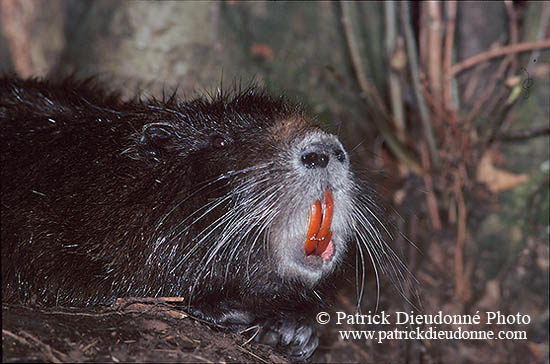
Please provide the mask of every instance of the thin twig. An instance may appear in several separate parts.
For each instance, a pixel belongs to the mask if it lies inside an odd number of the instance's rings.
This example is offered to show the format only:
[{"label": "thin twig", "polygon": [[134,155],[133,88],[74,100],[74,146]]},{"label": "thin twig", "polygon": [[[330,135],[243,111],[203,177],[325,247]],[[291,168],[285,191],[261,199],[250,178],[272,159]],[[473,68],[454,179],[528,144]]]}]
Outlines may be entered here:
[{"label": "thin twig", "polygon": [[456,17],[456,0],[451,0],[446,3],[447,7],[447,19],[445,37],[445,44],[443,65],[444,69],[445,79],[443,92],[445,109],[449,111],[454,111],[451,92],[452,86],[452,77],[449,77],[451,67],[453,48]]},{"label": "thin twig", "polygon": [[[474,67],[471,74],[466,81],[466,85],[463,88],[461,101],[465,104],[472,104],[472,99],[475,93],[479,88],[480,78],[481,76],[489,66],[489,63],[481,63]],[[450,76],[446,78],[451,78]]]},{"label": "thin twig", "polygon": [[486,103],[492,94],[496,86],[498,81],[503,78],[506,69],[512,60],[513,55],[508,55],[501,63],[498,68],[496,72],[492,75],[487,87],[485,88],[482,96],[478,98],[476,102],[469,113],[465,119],[465,124],[470,125],[471,121],[477,116],[480,109],[484,106],[486,106]]},{"label": "thin twig", "polygon": [[348,90],[351,90],[351,88],[347,81],[345,77],[340,73],[331,65],[327,65],[325,66],[328,71],[333,74],[336,79],[342,86]]},{"label": "thin twig", "polygon": [[11,337],[12,339],[17,341],[23,344],[28,346],[32,346],[32,344],[30,343],[24,338],[11,332],[11,331],[4,329],[2,329],[2,334]]},{"label": "thin twig", "polygon": [[[519,40],[518,33],[517,14],[514,8],[513,1],[509,0],[504,1],[507,14],[508,18],[509,40],[509,45],[516,44]],[[511,66],[508,73],[508,77],[512,76],[516,72],[517,66],[518,61],[515,56],[510,55],[506,57],[511,59]]]},{"label": "thin twig", "polygon": [[442,59],[441,55],[442,35],[441,4],[436,1],[429,1],[421,4],[426,7],[428,15],[428,75],[430,90],[433,96],[438,100],[440,99],[442,83],[441,82]]},{"label": "thin twig", "polygon": [[182,297],[126,297],[122,298],[117,298],[116,303],[118,305],[126,304],[131,303],[175,303],[183,302],[186,300]]},{"label": "thin twig", "polygon": [[543,127],[534,129],[515,131],[511,131],[504,133],[499,134],[496,138],[501,141],[521,141],[532,138],[546,135],[550,135],[550,127]]},{"label": "thin twig", "polygon": [[494,108],[489,111],[487,115],[491,115],[490,125],[487,126],[486,132],[482,135],[481,143],[487,147],[489,145],[495,140],[508,116],[511,109],[515,104],[518,95],[514,90],[510,91],[503,89],[496,99]]},{"label": "thin twig", "polygon": [[428,89],[428,87],[426,84],[426,80],[422,80],[421,83],[422,91],[428,106],[434,115],[441,120],[446,120],[452,118],[443,108],[441,102],[435,99]]},{"label": "thin twig", "polygon": [[420,142],[419,146],[421,157],[422,166],[426,172],[423,177],[426,190],[426,201],[431,222],[433,231],[439,231],[441,228],[441,220],[439,216],[437,199],[433,190],[433,185],[430,168],[430,164],[428,155],[428,151],[425,142]]},{"label": "thin twig", "polygon": [[68,355],[59,351],[47,344],[43,342],[31,334],[21,330],[21,334],[26,337],[26,338],[35,342],[35,346],[37,346],[42,353],[48,358],[48,360],[54,363],[60,363],[65,362],[69,359]]},{"label": "thin twig", "polygon": [[391,1],[384,2],[386,25],[386,54],[390,65],[389,70],[390,96],[393,116],[397,129],[397,133],[398,137],[401,141],[405,141],[405,121],[403,103],[399,78],[397,72],[398,71],[394,66],[395,57],[399,57],[396,39],[397,35],[396,15],[395,8],[395,3]]},{"label": "thin twig", "polygon": [[550,48],[550,39],[540,41],[519,43],[517,44],[492,49],[478,54],[453,65],[449,76],[451,77],[479,63],[487,61],[491,59],[504,56],[510,54],[548,48]]},{"label": "thin twig", "polygon": [[236,348],[242,352],[247,354],[251,356],[260,362],[265,363],[271,362],[259,356],[253,352],[239,345],[237,345]]},{"label": "thin twig", "polygon": [[405,33],[408,57],[413,85],[418,104],[419,109],[425,135],[431,159],[433,163],[434,167],[438,168],[440,163],[433,130],[427,106],[423,96],[421,87],[417,52],[416,51],[416,43],[414,39],[410,18],[408,1],[401,2],[401,15],[402,23]]},{"label": "thin twig", "polygon": [[456,171],[455,176],[454,192],[458,210],[457,233],[455,252],[455,293],[464,303],[469,298],[469,294],[464,275],[464,248],[466,237],[466,225],[467,213],[462,191],[463,184],[459,171]]}]

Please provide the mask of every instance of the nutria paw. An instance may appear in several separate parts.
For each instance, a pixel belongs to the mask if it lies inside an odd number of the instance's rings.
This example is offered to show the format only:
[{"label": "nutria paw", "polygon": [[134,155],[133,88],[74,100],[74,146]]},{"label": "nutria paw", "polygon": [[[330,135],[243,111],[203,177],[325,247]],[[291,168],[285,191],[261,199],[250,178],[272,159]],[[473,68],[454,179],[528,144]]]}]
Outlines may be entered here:
[{"label": "nutria paw", "polygon": [[256,318],[253,312],[243,309],[226,307],[222,302],[216,309],[209,308],[208,310],[190,309],[190,313],[195,316],[218,325],[226,327],[234,331],[240,331],[248,327],[253,324]]},{"label": "nutria paw", "polygon": [[279,320],[277,321],[268,321],[264,323],[255,339],[258,342],[272,346],[278,346],[282,349],[290,356],[292,360],[303,361],[309,358],[317,347],[319,341],[316,328],[311,324],[303,320]]}]

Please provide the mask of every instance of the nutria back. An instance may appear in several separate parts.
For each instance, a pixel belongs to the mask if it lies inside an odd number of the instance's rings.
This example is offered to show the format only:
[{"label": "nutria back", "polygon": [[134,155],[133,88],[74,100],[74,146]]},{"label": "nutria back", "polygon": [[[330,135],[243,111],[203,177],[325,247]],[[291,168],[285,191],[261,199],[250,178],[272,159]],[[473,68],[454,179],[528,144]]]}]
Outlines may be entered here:
[{"label": "nutria back", "polygon": [[322,130],[299,106],[279,97],[271,97],[252,86],[181,102],[175,96],[162,100],[124,102],[87,81],[50,82],[3,77],[0,81],[2,224],[2,291],[4,300],[59,305],[105,304],[121,297],[185,297],[189,310],[209,320],[236,329],[258,324],[262,329],[257,340],[284,347],[296,360],[309,357],[319,342],[311,319],[334,288],[334,276],[339,271],[350,241],[362,248],[362,259],[380,260],[380,253],[387,246],[380,236],[381,214],[368,187],[354,176],[350,169],[349,157],[337,137]]}]

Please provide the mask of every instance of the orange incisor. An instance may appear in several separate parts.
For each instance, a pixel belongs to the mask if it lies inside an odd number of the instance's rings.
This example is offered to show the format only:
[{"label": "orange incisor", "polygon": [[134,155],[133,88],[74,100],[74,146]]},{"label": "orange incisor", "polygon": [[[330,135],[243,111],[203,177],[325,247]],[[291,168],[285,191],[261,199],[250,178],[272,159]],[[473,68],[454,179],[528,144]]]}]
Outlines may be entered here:
[{"label": "orange incisor", "polygon": [[331,194],[328,188],[326,188],[324,196],[324,201],[322,205],[318,199],[310,206],[308,227],[304,246],[305,254],[309,255],[313,254],[320,255],[324,252],[327,247],[332,235],[330,229],[333,212],[333,202]]}]

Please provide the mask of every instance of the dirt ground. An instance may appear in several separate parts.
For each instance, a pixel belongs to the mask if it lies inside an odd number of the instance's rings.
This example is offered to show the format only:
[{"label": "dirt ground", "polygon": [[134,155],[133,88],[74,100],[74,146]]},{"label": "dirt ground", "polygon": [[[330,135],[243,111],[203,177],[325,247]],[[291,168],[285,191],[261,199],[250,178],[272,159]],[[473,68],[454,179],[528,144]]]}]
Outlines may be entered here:
[{"label": "dirt ground", "polygon": [[[249,340],[250,333],[233,333],[188,315],[180,308],[181,304],[152,299],[125,299],[111,306],[84,309],[55,307],[50,308],[3,304],[2,309],[3,332],[2,349],[2,362],[226,362],[286,363],[290,361],[281,352]],[[544,342],[547,330],[544,321],[528,327],[528,340],[508,340],[498,341],[476,340],[386,340],[380,343],[374,340],[341,340],[339,330],[365,330],[366,326],[358,324],[329,325],[322,327],[319,347],[309,362],[356,363],[390,362],[395,363],[446,363],[450,362],[517,363],[543,363],[548,361],[547,346]],[[379,311],[383,311],[394,317],[395,311],[406,311],[402,298],[387,291],[381,296]],[[354,312],[356,301],[346,298],[354,295],[345,288],[330,313],[333,318],[337,311]],[[368,325],[367,330],[388,330],[382,325]],[[506,325],[502,327],[490,327],[494,331],[512,329],[514,325]],[[367,285],[367,292],[374,292],[375,286],[370,281]],[[429,311],[430,297],[426,297],[424,311]],[[450,303],[443,307],[444,313],[453,310]],[[482,324],[478,330],[488,330]],[[453,328],[442,326],[441,330]]]},{"label": "dirt ground", "polygon": [[202,322],[189,316],[177,308],[164,304],[137,300],[110,307],[90,309],[46,308],[28,307],[17,305],[3,305],[2,310],[3,329],[2,352],[2,362],[211,362],[288,362],[283,356],[266,346],[247,341],[243,335],[235,334]]}]

